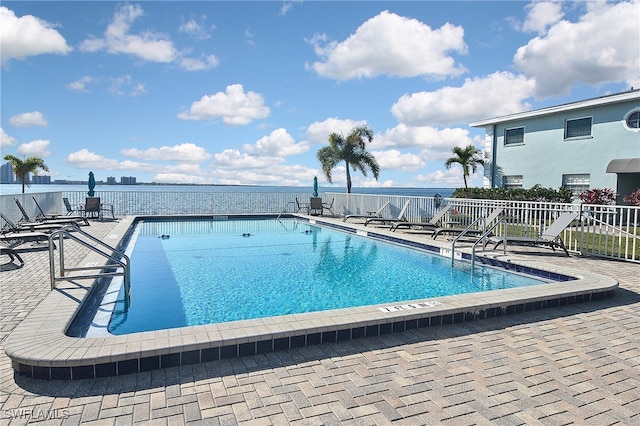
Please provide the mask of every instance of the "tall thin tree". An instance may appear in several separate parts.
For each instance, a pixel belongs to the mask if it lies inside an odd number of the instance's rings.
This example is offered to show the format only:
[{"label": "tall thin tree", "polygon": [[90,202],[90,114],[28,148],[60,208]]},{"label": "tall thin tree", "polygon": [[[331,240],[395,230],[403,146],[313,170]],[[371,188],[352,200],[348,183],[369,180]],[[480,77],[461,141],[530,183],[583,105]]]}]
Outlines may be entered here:
[{"label": "tall thin tree", "polygon": [[463,176],[465,188],[468,188],[467,182],[467,178],[470,174],[470,170],[475,173],[479,165],[484,166],[484,161],[482,157],[482,151],[476,148],[471,144],[464,148],[454,147],[452,151],[456,155],[446,160],[445,165],[446,169],[451,169],[452,164],[456,163],[461,165],[463,169]]},{"label": "tall thin tree", "polygon": [[374,155],[366,151],[366,142],[372,143],[373,137],[373,131],[367,125],[355,127],[345,139],[343,135],[335,133],[329,134],[329,146],[321,148],[317,153],[317,159],[321,164],[323,172],[328,182],[332,184],[332,171],[340,162],[345,162],[346,166],[346,173],[347,193],[351,193],[352,184],[350,169],[361,171],[367,177],[367,170],[371,170],[374,177],[377,180],[379,176],[380,168]]},{"label": "tall thin tree", "polygon": [[10,154],[4,155],[4,160],[8,161],[12,166],[17,179],[22,183],[22,193],[25,193],[25,186],[29,186],[28,180],[29,172],[38,177],[38,170],[49,171],[48,167],[40,157],[29,157],[24,160]]}]

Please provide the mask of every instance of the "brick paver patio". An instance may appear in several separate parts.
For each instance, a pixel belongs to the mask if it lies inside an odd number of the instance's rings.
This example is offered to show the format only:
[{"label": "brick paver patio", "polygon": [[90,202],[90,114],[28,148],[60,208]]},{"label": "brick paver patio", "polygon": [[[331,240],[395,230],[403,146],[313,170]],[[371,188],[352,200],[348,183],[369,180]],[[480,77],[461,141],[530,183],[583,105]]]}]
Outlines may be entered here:
[{"label": "brick paver patio", "polygon": [[[439,424],[535,424],[640,425],[640,265],[574,256],[568,258],[548,250],[515,252],[520,256],[537,256],[545,262],[582,268],[614,277],[621,285],[613,298],[473,322],[414,330],[400,333],[234,359],[102,379],[52,382],[15,376],[1,342],[49,291],[47,250],[30,250],[20,252],[27,265],[15,269],[6,256],[1,257],[0,330],[0,425],[42,421],[46,424],[87,424],[104,425],[127,424],[372,424],[424,425]],[[90,233],[101,238],[108,236],[114,222],[91,222]],[[69,262],[80,262],[86,253],[81,249],[64,252]]]}]

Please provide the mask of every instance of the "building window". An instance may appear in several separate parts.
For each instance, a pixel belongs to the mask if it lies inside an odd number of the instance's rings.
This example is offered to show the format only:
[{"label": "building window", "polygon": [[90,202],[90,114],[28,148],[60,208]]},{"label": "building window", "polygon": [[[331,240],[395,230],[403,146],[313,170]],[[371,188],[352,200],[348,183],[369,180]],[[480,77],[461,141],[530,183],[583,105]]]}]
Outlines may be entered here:
[{"label": "building window", "polygon": [[512,175],[508,176],[503,176],[503,187],[506,188],[522,188],[523,186],[523,176],[521,175]]},{"label": "building window", "polygon": [[591,136],[592,126],[592,120],[591,116],[586,118],[583,118],[566,120],[565,127],[565,139],[587,137]]},{"label": "building window", "polygon": [[507,145],[520,144],[524,144],[524,127],[518,127],[520,128],[505,129],[504,144]]},{"label": "building window", "polygon": [[624,122],[626,128],[633,131],[640,131],[640,110],[636,109],[631,111],[626,115]]},{"label": "building window", "polygon": [[579,194],[589,189],[590,187],[590,174],[567,174],[562,176],[562,186],[571,189],[573,194],[577,196]]}]

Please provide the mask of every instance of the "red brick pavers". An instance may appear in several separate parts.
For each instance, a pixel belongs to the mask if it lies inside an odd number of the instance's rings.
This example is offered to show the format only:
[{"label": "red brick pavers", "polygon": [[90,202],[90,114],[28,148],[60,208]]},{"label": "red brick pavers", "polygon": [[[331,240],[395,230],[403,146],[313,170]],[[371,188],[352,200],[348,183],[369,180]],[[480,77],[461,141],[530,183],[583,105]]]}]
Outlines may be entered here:
[{"label": "red brick pavers", "polygon": [[[65,382],[31,379],[14,375],[8,357],[0,353],[0,424],[21,424],[48,419],[44,424],[87,424],[104,425],[127,424],[372,424],[424,425],[439,424],[517,424],[640,425],[640,264],[557,255],[547,250],[518,255],[543,257],[544,262],[585,269],[615,277],[621,285],[615,296],[606,300],[465,323],[254,356],[104,379]],[[0,277],[0,343],[49,291],[47,251],[37,250],[22,252],[26,266],[15,270],[3,256]],[[91,222],[90,233],[104,239],[114,222]],[[66,251],[69,262],[82,260],[84,251]]]}]

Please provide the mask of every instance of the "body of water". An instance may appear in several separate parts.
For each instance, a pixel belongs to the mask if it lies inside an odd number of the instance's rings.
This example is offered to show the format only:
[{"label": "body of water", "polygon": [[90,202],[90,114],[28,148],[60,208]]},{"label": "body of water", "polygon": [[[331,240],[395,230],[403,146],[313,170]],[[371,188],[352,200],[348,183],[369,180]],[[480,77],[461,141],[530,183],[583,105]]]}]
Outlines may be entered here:
[{"label": "body of water", "polygon": [[[270,186],[236,185],[157,185],[149,184],[127,185],[102,185],[98,184],[95,189],[96,196],[100,196],[100,192],[212,192],[235,193],[247,192],[270,193],[303,193],[308,191],[310,195],[313,190],[312,186],[307,187],[301,186]],[[352,193],[365,194],[412,196],[432,197],[438,193],[443,197],[449,197],[456,188],[428,188],[406,187],[372,187],[370,188],[352,188]],[[33,184],[25,189],[25,193],[61,192],[88,191],[87,185],[62,184]],[[0,189],[0,195],[22,194],[22,184],[1,184]],[[320,187],[318,192],[346,193],[345,187],[334,186],[336,187]]]},{"label": "body of water", "polygon": [[448,258],[291,219],[278,220],[184,221],[146,221],[138,225],[131,252],[131,269],[132,295],[130,308],[125,307],[122,289],[108,329],[112,334],[121,334],[344,308],[412,300],[541,284],[540,280],[487,267],[476,267],[473,274],[468,264],[462,264],[453,269]]},{"label": "body of water", "polygon": [[[204,214],[273,214],[300,211],[294,204],[310,200],[313,191],[312,187],[272,186],[177,185],[144,185],[97,185],[94,191],[101,203],[111,205],[116,216],[131,215]],[[26,194],[37,194],[43,209],[50,212],[65,211],[64,207],[47,194],[60,193],[79,211],[86,202],[88,187],[84,185],[54,185],[41,184],[25,189]],[[395,203],[399,203],[398,197],[434,197],[437,193],[446,198],[450,196],[454,189],[438,188],[357,188],[352,193],[375,195],[385,198],[395,198]],[[1,192],[5,213],[14,210],[12,195],[21,194],[21,185],[2,185]],[[345,189],[340,187],[320,187],[319,192],[320,197],[336,199],[325,193],[345,193]],[[29,195],[25,195],[23,202],[37,214]],[[346,206],[337,204],[332,206],[335,212],[344,213]],[[377,206],[391,199],[375,200]],[[361,210],[365,207],[353,205],[349,209]],[[111,206],[102,212],[111,215]]]}]

